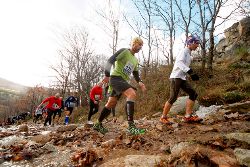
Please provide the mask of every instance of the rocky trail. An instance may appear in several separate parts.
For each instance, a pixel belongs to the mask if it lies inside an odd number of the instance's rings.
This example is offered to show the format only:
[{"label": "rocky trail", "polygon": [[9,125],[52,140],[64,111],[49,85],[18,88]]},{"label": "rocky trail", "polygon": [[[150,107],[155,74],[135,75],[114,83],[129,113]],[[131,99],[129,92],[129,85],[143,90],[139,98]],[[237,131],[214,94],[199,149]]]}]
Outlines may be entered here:
[{"label": "rocky trail", "polygon": [[188,124],[181,121],[182,116],[171,117],[175,124],[168,126],[159,123],[159,117],[161,113],[156,113],[150,119],[146,117],[135,121],[137,125],[148,130],[144,135],[134,136],[129,135],[126,131],[127,123],[120,119],[116,121],[108,121],[104,122],[104,126],[108,128],[109,132],[104,135],[95,131],[88,124],[82,124],[58,125],[50,127],[44,127],[40,124],[24,123],[20,125],[0,127],[0,166],[46,167],[83,166],[120,167],[141,166],[139,167],[166,166],[173,166],[184,167],[189,166],[196,167],[227,167],[250,166],[250,101],[222,106],[220,106],[205,114],[198,110],[197,115],[203,116],[203,121],[198,124]]}]

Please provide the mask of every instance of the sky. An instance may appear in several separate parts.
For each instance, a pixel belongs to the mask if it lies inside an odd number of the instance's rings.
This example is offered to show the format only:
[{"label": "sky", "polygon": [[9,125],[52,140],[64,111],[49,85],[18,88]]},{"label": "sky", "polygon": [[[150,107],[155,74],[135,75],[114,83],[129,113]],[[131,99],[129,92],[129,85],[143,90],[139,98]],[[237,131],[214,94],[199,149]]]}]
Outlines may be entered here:
[{"label": "sky", "polygon": [[[48,67],[52,64],[56,63],[57,53],[60,47],[57,36],[57,32],[75,25],[82,25],[88,29],[91,37],[92,37],[95,51],[103,53],[107,50],[103,48],[103,41],[106,41],[104,33],[96,23],[94,23],[96,13],[95,9],[98,5],[102,5],[104,0],[0,0],[0,20],[1,24],[0,29],[0,55],[1,59],[0,70],[0,77],[26,86],[35,86],[37,85],[48,86],[52,79],[53,71]],[[128,45],[128,39],[121,37],[123,39],[119,45]],[[124,28],[120,34],[128,34],[128,30]],[[128,6],[127,1],[124,0],[123,6]],[[114,5],[120,1],[118,0],[113,0]],[[120,10],[126,7],[121,6]]]},{"label": "sky", "polygon": [[53,77],[53,71],[49,69],[49,66],[55,62],[57,57],[57,52],[60,48],[57,36],[58,36],[57,31],[58,32],[76,25],[83,25],[91,31],[91,35],[96,35],[91,38],[99,40],[94,42],[97,46],[103,39],[100,35],[104,33],[95,24],[90,22],[94,18],[96,4],[101,4],[103,0],[26,0],[0,0],[0,19],[1,23],[0,30],[0,53],[1,57],[0,72],[0,77],[26,86],[32,86],[39,85],[48,86]]},{"label": "sky", "polygon": [[[77,6],[74,6],[73,3],[69,3],[66,1],[53,0],[4,0],[0,0],[0,18],[1,22],[0,35],[0,52],[1,58],[0,73],[0,77],[18,83],[28,86],[33,86],[37,84],[43,84],[47,83],[48,75],[49,74],[48,69],[49,64],[54,58],[57,53],[56,48],[56,43],[51,29],[55,26],[66,25],[70,24],[71,20],[74,20],[79,17],[81,13]],[[84,4],[82,4],[82,5],[84,9]]]}]

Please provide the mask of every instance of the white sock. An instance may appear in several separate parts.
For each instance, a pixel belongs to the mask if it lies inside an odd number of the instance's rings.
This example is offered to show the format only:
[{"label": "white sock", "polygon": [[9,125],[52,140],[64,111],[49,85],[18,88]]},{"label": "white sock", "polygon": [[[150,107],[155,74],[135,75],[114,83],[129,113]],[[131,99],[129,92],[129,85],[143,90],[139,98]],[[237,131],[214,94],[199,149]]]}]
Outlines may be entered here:
[{"label": "white sock", "polygon": [[162,115],[161,117],[163,118],[167,118],[167,115]]}]

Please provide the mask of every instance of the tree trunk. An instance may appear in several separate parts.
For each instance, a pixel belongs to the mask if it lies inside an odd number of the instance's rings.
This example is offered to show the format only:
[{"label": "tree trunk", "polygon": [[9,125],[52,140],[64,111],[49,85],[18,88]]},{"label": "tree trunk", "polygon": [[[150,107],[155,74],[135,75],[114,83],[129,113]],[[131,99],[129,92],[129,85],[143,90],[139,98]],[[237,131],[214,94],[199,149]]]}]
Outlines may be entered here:
[{"label": "tree trunk", "polygon": [[214,38],[213,34],[214,30],[212,29],[210,32],[209,36],[210,40],[210,45],[209,49],[208,58],[207,66],[210,72],[211,70],[212,72],[212,66],[214,54]]}]

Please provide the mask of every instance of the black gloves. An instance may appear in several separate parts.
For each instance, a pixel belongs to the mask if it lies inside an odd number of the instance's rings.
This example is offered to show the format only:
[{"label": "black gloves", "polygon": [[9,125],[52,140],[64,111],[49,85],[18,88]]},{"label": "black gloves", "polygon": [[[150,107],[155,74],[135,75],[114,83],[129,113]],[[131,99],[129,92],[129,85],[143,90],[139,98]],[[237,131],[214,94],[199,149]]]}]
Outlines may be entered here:
[{"label": "black gloves", "polygon": [[192,80],[194,81],[198,81],[199,80],[199,76],[196,74],[192,74],[190,75]]},{"label": "black gloves", "polygon": [[190,76],[193,72],[194,71],[190,68],[187,72]]},{"label": "black gloves", "polygon": [[188,70],[187,72],[190,76],[193,81],[198,81],[199,80],[199,76],[196,74],[194,74],[192,69]]}]

